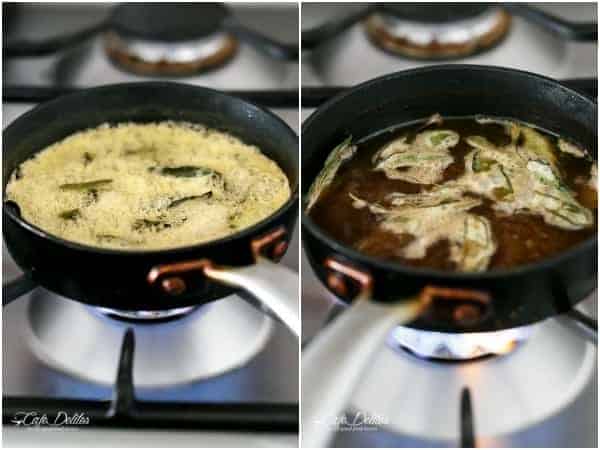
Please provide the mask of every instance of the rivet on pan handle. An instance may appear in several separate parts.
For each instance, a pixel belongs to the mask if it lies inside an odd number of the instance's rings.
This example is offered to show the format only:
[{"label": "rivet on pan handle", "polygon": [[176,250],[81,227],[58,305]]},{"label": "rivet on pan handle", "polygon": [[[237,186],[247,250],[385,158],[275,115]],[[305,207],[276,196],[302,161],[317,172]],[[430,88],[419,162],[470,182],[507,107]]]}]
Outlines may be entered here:
[{"label": "rivet on pan handle", "polygon": [[[220,268],[214,262],[206,258],[202,259],[161,265],[152,268],[147,277],[148,282],[152,285],[161,279],[161,289],[166,293],[172,295],[179,295],[185,292],[187,288],[185,281],[178,275],[196,271],[201,273],[206,276],[208,271]],[[250,245],[255,261],[265,257],[277,261],[282,257],[288,246],[286,228],[281,226],[268,233],[252,240]]]},{"label": "rivet on pan handle", "polygon": [[175,275],[196,271],[200,272],[204,275],[206,269],[214,267],[213,262],[208,259],[195,260],[169,264],[165,264],[153,267],[148,274],[147,280],[150,285],[154,284],[160,279],[162,279],[160,286],[165,293],[172,295],[179,295],[185,292],[187,288],[185,281],[180,277]]},{"label": "rivet on pan handle", "polygon": [[[457,325],[467,327],[480,323],[487,319],[492,313],[492,304],[490,295],[486,292],[471,289],[442,287],[427,285],[420,292],[419,297],[425,308],[423,316],[429,316],[437,321],[440,311],[447,305],[450,309],[447,320],[451,321]],[[441,302],[452,302],[452,304],[445,305]]]},{"label": "rivet on pan handle", "polygon": [[324,262],[324,266],[331,272],[328,274],[327,283],[328,287],[337,295],[343,298],[347,298],[352,294],[351,289],[346,282],[348,278],[353,281],[358,289],[358,294],[352,297],[361,298],[370,298],[373,286],[373,280],[371,275],[359,269],[339,261],[329,256]]},{"label": "rivet on pan handle", "polygon": [[[486,292],[471,289],[444,287],[425,285],[417,295],[417,299],[423,311],[421,317],[438,322],[445,321],[463,327],[473,326],[487,319],[492,313],[492,304],[490,295]],[[330,257],[324,261],[324,266],[331,272],[327,275],[326,284],[339,297],[347,299],[370,299],[373,288],[373,279],[371,275],[359,269]],[[354,286],[349,286],[348,279],[354,281]],[[353,295],[353,288],[358,288],[358,293]]]},{"label": "rivet on pan handle", "polygon": [[172,295],[181,295],[188,289],[181,275],[190,272],[199,272],[201,276],[214,282],[242,290],[246,293],[245,298],[262,311],[266,312],[284,323],[295,336],[299,337],[301,329],[298,289],[299,280],[297,273],[286,267],[271,260],[280,258],[287,247],[287,235],[284,227],[279,227],[269,233],[252,241],[250,248],[255,261],[250,265],[230,267],[216,264],[207,258],[196,260],[160,265],[151,269],[147,276],[148,282],[152,285],[160,284],[162,291]]},{"label": "rivet on pan handle", "polygon": [[277,228],[261,237],[253,239],[251,243],[251,249],[256,261],[260,257],[265,257],[277,261],[283,256],[289,245],[286,236],[287,234],[284,225]]}]

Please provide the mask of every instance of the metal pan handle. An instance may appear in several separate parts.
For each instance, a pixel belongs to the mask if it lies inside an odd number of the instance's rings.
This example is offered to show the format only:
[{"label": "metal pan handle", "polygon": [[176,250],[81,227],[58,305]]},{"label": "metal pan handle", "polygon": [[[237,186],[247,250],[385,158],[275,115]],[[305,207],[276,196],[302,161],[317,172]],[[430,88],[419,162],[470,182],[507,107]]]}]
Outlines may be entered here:
[{"label": "metal pan handle", "polygon": [[283,265],[274,263],[263,257],[259,257],[254,265],[238,268],[230,268],[210,266],[204,270],[205,275],[211,279],[222,282],[228,285],[240,288],[259,306],[279,319],[299,338],[301,327],[298,299],[299,278],[297,274]]},{"label": "metal pan handle", "polygon": [[420,299],[409,300],[393,305],[377,304],[371,301],[372,278],[365,273],[330,258],[325,261],[325,266],[332,271],[328,283],[332,289],[341,293],[347,290],[342,276],[350,278],[359,285],[359,293],[350,307],[339,315],[331,324],[316,336],[303,353],[302,360],[302,382],[304,387],[302,398],[302,438],[303,446],[309,448],[326,448],[335,432],[334,424],[339,423],[337,416],[343,413],[348,401],[369,363],[391,329],[396,325],[414,320],[422,310]]},{"label": "metal pan handle", "polygon": [[311,342],[302,357],[302,382],[304,387],[302,398],[302,445],[309,448],[320,448],[327,447],[335,431],[333,425],[338,422],[337,416],[343,413],[348,401],[375,353],[379,350],[387,335],[394,326],[412,321],[419,315],[420,303],[415,300],[409,300],[393,307],[376,305],[367,299],[357,301],[336,319]]},{"label": "metal pan handle", "polygon": [[265,257],[265,251],[269,248],[271,256],[275,259],[281,257],[287,248],[287,242],[283,240],[286,233],[284,228],[280,227],[267,235],[252,242],[252,251],[255,258],[255,264],[243,267],[232,267],[220,266],[207,259],[203,259],[158,266],[152,269],[148,275],[148,281],[153,285],[161,278],[161,286],[164,291],[173,294],[185,291],[185,283],[177,275],[192,271],[200,271],[208,278],[234,287],[241,288],[250,299],[252,303],[279,319],[298,337],[300,333],[301,327],[298,297],[299,279],[296,273],[280,264],[275,263]]}]

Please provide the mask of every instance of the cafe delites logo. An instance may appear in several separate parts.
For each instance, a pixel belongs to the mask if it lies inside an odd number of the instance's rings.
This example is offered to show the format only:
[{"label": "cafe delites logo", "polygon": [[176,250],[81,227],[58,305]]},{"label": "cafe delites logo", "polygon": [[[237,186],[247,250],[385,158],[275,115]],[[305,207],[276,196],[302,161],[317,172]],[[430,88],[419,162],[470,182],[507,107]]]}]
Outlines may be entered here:
[{"label": "cafe delites logo", "polygon": [[337,431],[376,431],[384,426],[389,425],[390,421],[388,418],[382,415],[375,415],[360,411],[357,411],[353,413],[345,413],[340,416],[336,416],[327,418],[322,418],[315,420],[315,423],[325,426]]},{"label": "cafe delites logo", "polygon": [[64,411],[59,411],[54,415],[43,414],[36,411],[22,411],[15,413],[11,421],[15,425],[19,427],[47,427],[51,428],[70,427],[76,427],[90,424],[90,418],[83,412],[74,412],[70,414]]}]

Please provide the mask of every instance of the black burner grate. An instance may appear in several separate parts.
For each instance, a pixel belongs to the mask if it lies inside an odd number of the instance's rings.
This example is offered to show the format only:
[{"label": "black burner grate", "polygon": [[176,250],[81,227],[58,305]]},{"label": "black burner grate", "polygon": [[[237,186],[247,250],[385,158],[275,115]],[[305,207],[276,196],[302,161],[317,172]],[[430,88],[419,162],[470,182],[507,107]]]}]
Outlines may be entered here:
[{"label": "black burner grate", "polygon": [[[39,103],[48,101],[60,96],[69,94],[81,90],[80,88],[48,86],[9,86],[3,88],[2,97],[3,102],[8,103]],[[298,93],[296,89],[275,89],[273,90],[229,90],[223,92],[269,108],[298,108]]]},{"label": "black burner grate", "polygon": [[472,448],[476,447],[475,432],[473,418],[473,414],[470,391],[466,386],[461,392],[460,407],[460,444],[461,448]]},{"label": "black burner grate", "polygon": [[65,413],[70,417],[85,414],[86,426],[98,427],[215,430],[298,433],[298,404],[280,403],[221,403],[160,402],[142,401],[136,399],[133,381],[133,363],[135,347],[134,331],[130,328],[124,334],[114,392],[113,399],[109,401],[100,401],[20,397],[3,397],[3,424],[16,425],[25,411],[34,411],[40,416],[45,414],[50,422],[54,421],[59,411]]}]

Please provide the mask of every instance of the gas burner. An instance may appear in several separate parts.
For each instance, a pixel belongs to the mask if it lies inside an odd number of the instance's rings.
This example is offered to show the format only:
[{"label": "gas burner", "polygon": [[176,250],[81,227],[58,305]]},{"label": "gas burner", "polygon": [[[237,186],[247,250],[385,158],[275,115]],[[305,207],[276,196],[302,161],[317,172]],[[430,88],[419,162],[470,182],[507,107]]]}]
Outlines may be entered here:
[{"label": "gas burner", "polygon": [[198,307],[192,306],[164,310],[148,311],[124,310],[101,307],[92,307],[92,309],[111,318],[119,320],[147,323],[148,321],[159,322],[177,319],[195,310]]},{"label": "gas burner", "polygon": [[489,48],[506,35],[510,27],[511,17],[505,10],[485,4],[423,4],[407,4],[385,5],[381,11],[370,16],[365,22],[365,29],[372,42],[379,47],[392,53],[418,59],[447,59],[464,57]]},{"label": "gas burner", "polygon": [[461,440],[461,394],[467,388],[470,392],[477,447],[509,447],[515,442],[532,444],[542,442],[571,442],[573,435],[570,430],[578,430],[582,426],[576,412],[583,402],[595,402],[597,351],[595,343],[583,339],[580,333],[554,319],[549,319],[528,327],[529,340],[515,351],[503,357],[480,358],[466,363],[447,364],[418,358],[404,351],[398,351],[398,345],[392,333],[392,344],[381,351],[370,363],[370,369],[364,376],[349,405],[349,411],[358,411],[373,417],[385,417],[388,423],[381,430],[393,433],[397,443],[399,438],[410,438],[411,447],[455,447]]},{"label": "gas burner", "polygon": [[221,30],[228,16],[228,10],[222,4],[216,3],[125,3],[116,7],[112,17],[112,29],[105,34],[105,51],[112,61],[125,70],[144,75],[185,75],[215,68],[222,65],[233,57],[237,49],[237,41],[233,36]]},{"label": "gas burner", "polygon": [[406,350],[421,358],[437,360],[458,361],[470,360],[490,355],[502,355],[510,352],[526,341],[532,333],[532,327],[526,326],[494,332],[460,333],[446,333],[417,330],[412,328],[402,327],[395,328],[391,334],[388,342],[394,347]]},{"label": "gas burner", "polygon": [[[231,296],[197,308],[192,312],[175,310],[179,313],[178,318],[167,321],[146,321],[135,323],[114,319],[97,309],[63,298],[40,288],[32,293],[28,309],[28,323],[27,334],[34,353],[49,366],[79,378],[107,385],[114,383],[123,335],[128,328],[133,328],[136,344],[133,376],[136,387],[172,386],[217,376],[243,366],[264,348],[272,332],[273,321],[237,296]],[[118,311],[119,317],[123,318],[123,311]]]}]

